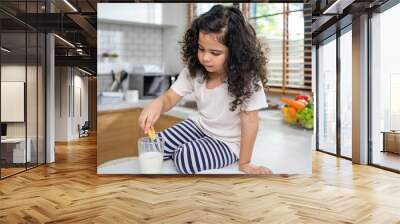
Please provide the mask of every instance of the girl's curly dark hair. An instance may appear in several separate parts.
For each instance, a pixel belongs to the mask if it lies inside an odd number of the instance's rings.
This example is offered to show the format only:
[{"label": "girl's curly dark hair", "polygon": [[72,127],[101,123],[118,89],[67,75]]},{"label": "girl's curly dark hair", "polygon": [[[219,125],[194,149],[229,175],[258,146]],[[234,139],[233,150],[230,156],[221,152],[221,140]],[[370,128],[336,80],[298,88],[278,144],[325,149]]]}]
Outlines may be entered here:
[{"label": "girl's curly dark hair", "polygon": [[182,49],[182,57],[185,64],[187,64],[191,77],[195,77],[198,70],[204,80],[208,78],[208,72],[201,64],[197,56],[199,32],[210,33],[215,33],[219,35],[221,43],[225,45],[229,50],[229,54],[227,58],[226,64],[228,87],[228,92],[234,99],[230,104],[230,110],[233,111],[246,102],[251,97],[254,92],[259,90],[258,82],[261,81],[264,87],[266,87],[267,77],[267,71],[266,66],[267,60],[260,43],[257,38],[255,30],[245,19],[240,10],[234,7],[226,7],[222,5],[216,5],[193,21],[191,27],[185,32]]}]

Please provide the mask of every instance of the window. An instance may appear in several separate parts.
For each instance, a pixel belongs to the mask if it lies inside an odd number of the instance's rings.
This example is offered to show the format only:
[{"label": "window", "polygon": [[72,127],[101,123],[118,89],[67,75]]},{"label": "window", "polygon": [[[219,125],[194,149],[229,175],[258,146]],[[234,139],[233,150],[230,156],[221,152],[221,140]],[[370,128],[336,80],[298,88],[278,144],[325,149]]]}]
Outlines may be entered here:
[{"label": "window", "polygon": [[234,4],[232,3],[198,3],[194,4],[195,8],[194,9],[194,13],[195,17],[197,17],[204,13],[208,11],[215,5],[222,4],[220,5],[231,6]]},{"label": "window", "polygon": [[283,66],[284,68],[283,59],[283,29],[284,25],[283,20],[283,4],[270,4],[260,3],[256,4],[254,3],[250,3],[250,21],[257,33],[258,37],[265,48],[267,48],[269,53],[268,72],[268,85],[272,87],[281,87],[283,80]]},{"label": "window", "polygon": [[318,104],[317,102],[318,110],[318,142],[318,149],[331,153],[336,154],[336,138],[337,134],[336,121],[336,73],[336,36],[333,36],[324,43],[320,44],[318,50],[318,76]]},{"label": "window", "polygon": [[[311,72],[305,74],[305,63],[304,25],[304,3],[240,3],[238,7],[244,10],[244,15],[248,15],[249,22],[253,25],[257,33],[258,38],[267,51],[268,61],[268,86],[272,89],[283,90],[287,89],[292,90],[311,91]],[[220,3],[195,3],[192,7],[194,17],[198,16],[207,11],[213,6]],[[233,5],[233,3],[221,3],[224,5]]]},{"label": "window", "polygon": [[289,38],[288,43],[288,72],[287,70],[288,76],[287,87],[292,88],[309,89],[311,85],[311,77],[306,78],[304,72],[304,25],[303,4],[289,4],[288,25],[288,34]]},{"label": "window", "polygon": [[372,164],[381,166],[397,170],[400,170],[400,105],[398,97],[400,94],[400,72],[398,52],[400,51],[400,46],[398,42],[400,34],[395,28],[400,18],[400,5],[398,4],[389,9],[378,14],[374,14],[371,20],[371,54],[371,65],[372,69],[371,74],[371,115],[372,155]]},{"label": "window", "polygon": [[304,71],[304,21],[303,4],[299,3],[273,3],[250,3],[250,21],[254,26],[262,44],[267,48],[269,53],[268,76],[268,86],[285,89],[292,89],[311,90],[311,76],[306,77]]},{"label": "window", "polygon": [[[31,28],[22,22],[3,12],[0,12],[0,21],[1,25],[0,34],[0,45],[1,49],[0,66],[0,79],[1,83],[0,88],[2,94],[1,99],[8,98],[13,94],[21,94],[23,101],[22,106],[19,110],[23,113],[22,119],[12,120],[8,120],[4,117],[1,118],[1,125],[6,127],[2,141],[0,145],[0,178],[4,178],[37,166],[41,164],[45,163],[45,71],[45,60],[46,56],[45,47],[46,41],[45,34],[35,29]],[[24,13],[44,13],[41,7],[46,2],[42,1],[36,1],[34,2],[18,2],[17,6],[22,17]],[[9,102],[2,101],[0,105],[1,114],[9,114],[15,112],[10,110]],[[15,2],[0,2],[0,7],[15,6]]]},{"label": "window", "polygon": [[344,33],[340,36],[340,120],[341,146],[340,148],[342,156],[350,158],[352,157],[352,38],[351,25],[348,31]]}]

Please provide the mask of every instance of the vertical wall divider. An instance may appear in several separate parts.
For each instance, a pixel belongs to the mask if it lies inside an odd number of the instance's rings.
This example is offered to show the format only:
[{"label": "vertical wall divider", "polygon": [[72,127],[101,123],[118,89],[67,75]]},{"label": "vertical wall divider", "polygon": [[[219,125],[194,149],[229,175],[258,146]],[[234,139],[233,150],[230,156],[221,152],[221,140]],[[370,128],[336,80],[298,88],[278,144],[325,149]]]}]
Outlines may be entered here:
[{"label": "vertical wall divider", "polygon": [[316,87],[316,91],[315,96],[316,99],[314,103],[315,114],[316,122],[316,127],[315,125],[316,131],[316,150],[319,150],[319,106],[318,108],[319,102],[319,62],[318,64],[319,56],[319,44],[317,44],[316,47],[316,64],[316,71],[315,69],[316,75],[315,74],[316,81],[315,79]]},{"label": "vertical wall divider", "polygon": [[[2,56],[1,56],[2,54],[0,50],[0,124],[2,124],[1,119],[1,109],[2,111],[1,102],[1,88],[2,74],[1,70],[2,66]],[[0,181],[2,178],[2,161],[1,157],[2,153],[2,144],[0,144]],[[2,45],[2,23],[0,23],[0,48]]]},{"label": "vertical wall divider", "polygon": [[[36,123],[36,165],[34,166],[38,166],[39,162],[39,83],[39,58],[39,33],[37,30],[36,35],[36,60],[37,58],[36,65],[36,120],[37,118]],[[38,6],[38,2],[37,0],[36,9],[36,13],[39,13]]]},{"label": "vertical wall divider", "polygon": [[[25,25],[25,77],[24,100],[24,112],[25,132],[25,170],[27,170],[27,155],[28,141],[27,136],[28,132],[27,125],[28,127],[27,110],[27,91],[28,71],[28,49],[27,51],[28,45],[28,27],[26,22]],[[27,0],[25,0],[25,21],[27,21]]]},{"label": "vertical wall divider", "polygon": [[62,71],[59,75],[58,73],[59,87],[59,92],[60,92],[59,96],[60,100],[59,98],[60,104],[59,102],[60,119],[62,116],[62,93],[61,95],[62,91],[62,82],[61,84],[62,78],[62,73],[63,75]]},{"label": "vertical wall divider", "polygon": [[[42,82],[44,82],[44,126],[44,137],[43,135],[44,143],[44,164],[46,164],[47,160],[47,41],[48,43],[47,39],[49,34],[46,31],[44,34],[44,54],[45,52],[43,59],[44,57],[44,69],[41,70],[45,72],[41,74],[44,75]],[[45,7],[45,11],[47,14],[47,3],[46,1]]]},{"label": "vertical wall divider", "polygon": [[70,67],[67,67],[67,71],[69,71],[68,74],[68,79],[67,77],[68,81],[68,118],[71,117],[71,72]]},{"label": "vertical wall divider", "polygon": [[[39,164],[39,33],[37,29],[36,34],[36,166],[40,165]],[[36,12],[38,15],[39,11],[39,1],[37,0],[36,3]],[[37,22],[39,22],[38,19]]]},{"label": "vertical wall divider", "polygon": [[367,105],[368,109],[368,113],[367,117],[368,121],[367,127],[368,137],[368,151],[367,164],[373,164],[373,158],[372,137],[372,86],[372,66],[371,62],[372,50],[372,31],[371,27],[372,13],[371,11],[368,12],[367,29],[367,43],[368,47],[367,60],[368,67],[367,72],[367,81],[368,85],[367,89],[368,95]]},{"label": "vertical wall divider", "polygon": [[337,156],[341,157],[341,109],[340,105],[341,101],[341,90],[340,86],[341,82],[341,59],[340,54],[341,54],[340,50],[340,46],[341,42],[340,43],[341,31],[339,26],[337,22],[336,31],[336,152]]},{"label": "vertical wall divider", "polygon": [[72,73],[72,77],[71,75],[72,81],[71,79],[72,83],[72,87],[71,89],[72,95],[72,114],[74,119],[75,117],[75,74],[74,67],[71,67]]}]

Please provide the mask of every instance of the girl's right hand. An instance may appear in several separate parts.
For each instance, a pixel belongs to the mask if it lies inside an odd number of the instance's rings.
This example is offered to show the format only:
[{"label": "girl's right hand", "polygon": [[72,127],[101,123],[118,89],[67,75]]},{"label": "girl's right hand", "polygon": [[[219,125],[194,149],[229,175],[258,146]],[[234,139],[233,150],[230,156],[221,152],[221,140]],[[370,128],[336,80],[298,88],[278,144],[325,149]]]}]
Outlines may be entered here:
[{"label": "girl's right hand", "polygon": [[272,174],[272,171],[268,168],[263,166],[259,166],[253,165],[249,163],[238,166],[240,167],[238,169],[246,173],[247,174]]},{"label": "girl's right hand", "polygon": [[154,101],[143,109],[139,117],[138,121],[140,126],[144,131],[146,133],[151,129],[159,118],[161,114],[162,110],[162,104],[157,100]]}]

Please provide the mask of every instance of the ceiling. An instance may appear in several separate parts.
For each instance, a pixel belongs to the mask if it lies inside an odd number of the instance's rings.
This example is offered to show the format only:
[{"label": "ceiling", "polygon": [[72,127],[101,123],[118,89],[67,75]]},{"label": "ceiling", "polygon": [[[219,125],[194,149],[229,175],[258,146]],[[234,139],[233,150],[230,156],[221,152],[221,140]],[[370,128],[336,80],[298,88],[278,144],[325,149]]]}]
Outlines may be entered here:
[{"label": "ceiling", "polygon": [[341,29],[341,26],[345,26],[353,20],[351,19],[369,11],[372,11],[389,1],[387,0],[311,0],[312,8],[312,32],[313,44],[320,39],[330,35],[330,33],[335,32],[337,28]]},{"label": "ceiling", "polygon": [[93,74],[96,74],[97,66],[97,3],[124,2],[138,2],[126,0],[119,1],[113,0],[0,0],[0,26],[4,37],[3,46],[13,49],[13,53],[7,54],[7,56],[10,60],[27,55],[27,58],[31,58],[31,54],[35,53],[37,49],[33,44],[28,44],[27,51],[25,48],[25,30],[36,32],[50,32],[59,35],[55,39],[55,60],[56,66],[78,66],[88,71]]},{"label": "ceiling", "polygon": [[[0,0],[0,24],[2,32],[2,45],[13,50],[6,55],[9,60],[16,60],[26,55],[28,59],[33,57],[38,49],[36,47],[36,40],[31,40],[37,33],[50,32],[54,33],[58,35],[55,39],[55,43],[56,65],[69,66],[78,66],[95,74],[97,65],[96,66],[97,51],[96,53],[97,37],[97,33],[96,4],[103,1],[91,0],[48,0],[46,5],[46,1],[42,0],[27,1],[23,0]],[[25,50],[25,31],[36,33],[34,35],[27,34],[28,47]]]}]

